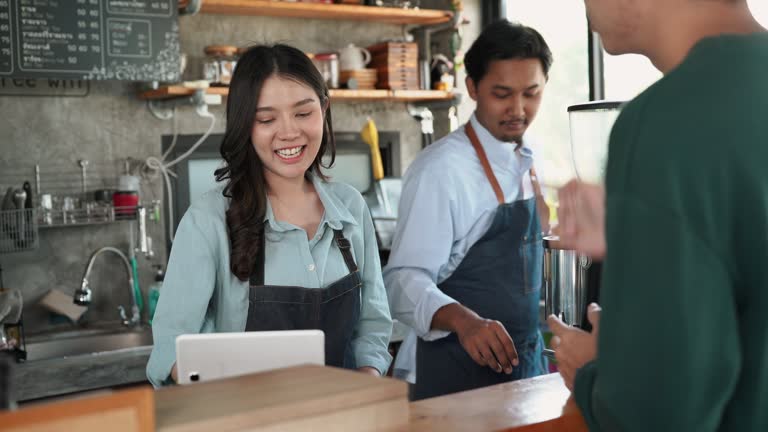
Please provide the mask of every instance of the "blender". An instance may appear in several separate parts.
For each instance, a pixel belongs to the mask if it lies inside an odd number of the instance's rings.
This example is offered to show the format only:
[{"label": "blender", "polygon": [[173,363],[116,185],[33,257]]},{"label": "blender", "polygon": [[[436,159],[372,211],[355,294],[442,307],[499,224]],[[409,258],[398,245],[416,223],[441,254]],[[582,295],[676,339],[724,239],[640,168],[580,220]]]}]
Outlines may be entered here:
[{"label": "blender", "polygon": [[571,143],[571,152],[576,176],[582,181],[589,183],[602,184],[604,180],[608,153],[608,143],[613,125],[620,112],[622,102],[606,101],[597,101],[581,104],[568,106]]},{"label": "blender", "polygon": [[[545,236],[544,241],[544,292],[546,317],[553,313],[565,323],[591,332],[591,326],[586,317],[587,304],[598,301],[601,275],[601,263],[593,261],[590,257],[562,247],[557,236]],[[621,102],[603,101],[596,101],[568,107],[570,127],[571,147],[575,172],[579,180],[590,183],[602,184],[604,180],[608,151],[608,145],[611,129],[620,111]]]}]

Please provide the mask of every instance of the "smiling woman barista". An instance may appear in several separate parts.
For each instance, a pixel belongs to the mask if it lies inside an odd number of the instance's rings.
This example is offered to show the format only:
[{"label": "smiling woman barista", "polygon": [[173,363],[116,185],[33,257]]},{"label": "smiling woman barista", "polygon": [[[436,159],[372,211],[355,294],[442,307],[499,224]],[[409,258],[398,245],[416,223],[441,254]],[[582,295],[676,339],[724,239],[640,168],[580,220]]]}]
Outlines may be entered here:
[{"label": "smiling woman barista", "polygon": [[357,369],[376,375],[385,373],[391,360],[387,349],[392,325],[382,279],[374,229],[367,207],[361,195],[349,185],[327,182],[321,171],[322,155],[335,156],[328,91],[321,75],[302,51],[285,45],[252,47],[240,58],[231,83],[227,108],[227,126],[220,150],[226,165],[216,171],[216,180],[225,183],[207,193],[187,211],[178,228],[153,325],[154,346],[147,368],[147,376],[155,387],[175,381],[175,338],[187,333],[306,329],[322,329],[325,333],[326,365]]}]

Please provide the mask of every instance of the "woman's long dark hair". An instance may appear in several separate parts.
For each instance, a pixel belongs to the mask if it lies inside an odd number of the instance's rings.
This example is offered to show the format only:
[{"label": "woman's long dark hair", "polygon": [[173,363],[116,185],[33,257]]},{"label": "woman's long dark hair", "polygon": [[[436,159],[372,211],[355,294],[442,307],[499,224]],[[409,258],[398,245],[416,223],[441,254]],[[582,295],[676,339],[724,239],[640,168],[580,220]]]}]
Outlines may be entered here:
[{"label": "woman's long dark hair", "polygon": [[277,44],[272,46],[264,45],[253,46],[243,53],[238,62],[230,84],[227,106],[227,124],[220,151],[226,166],[215,170],[216,181],[228,180],[222,194],[231,199],[226,219],[230,244],[230,269],[242,281],[248,280],[255,266],[255,259],[261,246],[264,233],[264,220],[267,204],[267,188],[262,163],[255,150],[251,137],[259,96],[265,80],[274,75],[294,80],[315,90],[322,108],[328,107],[324,112],[324,129],[318,154],[305,174],[313,173],[325,178],[321,170],[321,158],[328,153],[330,157],[329,168],[335,160],[335,143],[333,135],[328,87],[320,73],[304,52],[287,45]]}]

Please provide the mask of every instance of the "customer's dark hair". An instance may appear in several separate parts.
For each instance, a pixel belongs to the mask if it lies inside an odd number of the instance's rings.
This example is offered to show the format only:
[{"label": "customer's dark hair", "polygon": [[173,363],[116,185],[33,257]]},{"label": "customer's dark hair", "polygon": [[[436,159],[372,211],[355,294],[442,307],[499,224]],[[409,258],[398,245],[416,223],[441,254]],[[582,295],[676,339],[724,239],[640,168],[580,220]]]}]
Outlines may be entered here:
[{"label": "customer's dark hair", "polygon": [[544,74],[547,78],[553,60],[551,51],[544,39],[535,29],[503,19],[495,22],[486,27],[474,42],[465,56],[465,64],[468,76],[477,84],[485,76],[492,61],[499,60],[536,58],[541,61]]},{"label": "customer's dark hair", "polygon": [[[227,105],[227,124],[220,151],[225,163],[223,167],[215,170],[216,181],[227,181],[222,194],[231,199],[226,215],[227,228],[230,242],[230,270],[241,280],[247,280],[254,269],[256,255],[263,242],[267,187],[263,171],[264,167],[254,148],[251,137],[259,97],[265,80],[274,75],[293,80],[311,87],[318,96],[321,106],[326,107],[329,102],[329,93],[323,77],[305,53],[286,44],[253,46],[243,53],[238,62],[230,84]],[[335,160],[335,143],[333,135],[331,111],[329,106],[324,112],[324,129],[318,153],[306,174],[313,173],[325,179],[321,169],[321,159],[326,154],[330,155],[329,168]]]}]

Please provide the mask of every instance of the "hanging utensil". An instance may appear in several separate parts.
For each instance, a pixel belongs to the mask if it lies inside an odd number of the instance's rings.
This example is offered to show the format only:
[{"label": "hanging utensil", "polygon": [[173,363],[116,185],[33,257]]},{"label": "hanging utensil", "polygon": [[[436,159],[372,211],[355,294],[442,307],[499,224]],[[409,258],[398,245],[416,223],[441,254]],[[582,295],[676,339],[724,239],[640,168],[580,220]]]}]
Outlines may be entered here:
[{"label": "hanging utensil", "polygon": [[10,186],[7,190],[2,202],[2,206],[0,210],[10,210],[14,209],[13,197],[14,193],[14,188]]},{"label": "hanging utensil", "polygon": [[15,189],[13,197],[17,212],[17,238],[16,243],[18,247],[23,248],[26,246],[26,222],[24,212],[24,207],[27,197],[27,193],[22,189]]},{"label": "hanging utensil", "polygon": [[25,201],[24,206],[25,209],[29,209],[33,208],[33,203],[34,201],[32,188],[30,182],[26,181],[23,184],[22,188],[26,193],[26,197]]},{"label": "hanging utensil", "polygon": [[33,210],[34,197],[31,184],[29,181],[25,181],[22,186],[22,188],[26,195],[23,212],[25,220],[25,227],[28,232],[25,231],[25,245],[28,245],[34,242],[33,221]]},{"label": "hanging utensil", "polygon": [[381,180],[384,176],[384,171],[379,144],[379,138],[377,128],[373,119],[369,117],[367,120],[365,125],[361,131],[361,138],[370,146],[371,152],[371,160],[373,173],[373,177],[375,181]]}]

